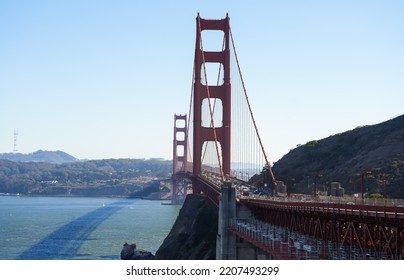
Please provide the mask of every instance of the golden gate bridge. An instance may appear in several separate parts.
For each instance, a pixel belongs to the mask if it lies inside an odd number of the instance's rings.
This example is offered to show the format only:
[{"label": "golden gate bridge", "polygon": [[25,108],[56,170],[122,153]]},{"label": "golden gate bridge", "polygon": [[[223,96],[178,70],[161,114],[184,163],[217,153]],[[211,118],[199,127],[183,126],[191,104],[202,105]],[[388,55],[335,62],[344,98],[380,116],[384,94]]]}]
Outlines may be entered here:
[{"label": "golden gate bridge", "polygon": [[[192,83],[188,115],[174,115],[173,168],[173,203],[182,203],[192,185],[192,192],[207,196],[212,203],[222,209],[234,192],[235,207],[226,208],[230,214],[223,214],[219,222],[223,232],[217,234],[222,238],[226,234],[226,242],[232,244],[221,257],[225,259],[244,258],[251,258],[251,254],[243,253],[240,243],[246,242],[256,249],[255,257],[260,256],[283,259],[404,259],[404,208],[389,204],[379,205],[368,204],[362,197],[358,203],[319,198],[316,189],[311,199],[292,198],[278,195],[279,187],[263,145],[250,103],[238,58],[228,15],[223,19],[202,19],[198,13],[196,20],[196,40]],[[210,32],[221,32],[223,39],[215,50],[205,49],[204,36]],[[265,195],[250,195],[252,189]]]}]

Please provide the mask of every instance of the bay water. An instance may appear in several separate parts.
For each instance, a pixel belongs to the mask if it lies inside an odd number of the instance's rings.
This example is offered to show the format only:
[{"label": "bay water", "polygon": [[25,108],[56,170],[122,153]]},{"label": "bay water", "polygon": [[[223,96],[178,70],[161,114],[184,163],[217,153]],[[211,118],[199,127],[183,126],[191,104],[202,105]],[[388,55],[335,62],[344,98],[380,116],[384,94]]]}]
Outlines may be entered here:
[{"label": "bay water", "polygon": [[27,260],[80,259],[94,260],[109,259],[119,259],[124,242],[137,244],[137,248],[147,250],[155,253],[169,232],[179,212],[180,206],[170,205],[163,205],[162,201],[158,201],[135,199],[107,198],[48,197],[0,196],[0,259],[4,260],[23,259]]}]

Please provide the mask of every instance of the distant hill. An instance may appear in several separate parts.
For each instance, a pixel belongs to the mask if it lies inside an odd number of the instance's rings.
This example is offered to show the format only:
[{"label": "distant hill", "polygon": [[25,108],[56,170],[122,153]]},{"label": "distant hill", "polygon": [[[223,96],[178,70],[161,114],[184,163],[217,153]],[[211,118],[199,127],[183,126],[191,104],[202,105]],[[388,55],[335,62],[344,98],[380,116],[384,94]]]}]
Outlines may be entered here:
[{"label": "distant hill", "polygon": [[[81,161],[59,164],[44,162],[20,162],[0,159],[0,195],[2,194],[40,195],[77,196],[120,196],[131,197],[146,196],[153,192],[159,191],[160,184],[155,182],[162,178],[165,179],[170,177],[172,169],[172,161],[136,159],[112,159]],[[146,186],[151,188],[145,190]]]},{"label": "distant hill", "polygon": [[353,193],[355,181],[356,183],[356,192],[360,192],[361,174],[366,167],[372,169],[372,174],[365,174],[366,189],[369,194],[374,193],[384,194],[384,185],[387,190],[387,197],[404,198],[404,115],[379,124],[359,127],[349,131],[331,136],[321,140],[313,140],[292,150],[273,165],[273,170],[277,180],[281,180],[288,184],[293,185],[292,192],[298,191],[308,193],[312,192],[312,184],[315,173],[321,173],[323,177],[318,177],[319,185],[325,185],[330,182],[337,181],[342,183],[346,193]]},{"label": "distant hill", "polygon": [[35,152],[29,154],[13,153],[6,153],[0,154],[0,159],[4,159],[12,161],[21,162],[43,162],[59,164],[66,163],[75,162],[79,160],[63,151],[47,151],[39,150]]}]

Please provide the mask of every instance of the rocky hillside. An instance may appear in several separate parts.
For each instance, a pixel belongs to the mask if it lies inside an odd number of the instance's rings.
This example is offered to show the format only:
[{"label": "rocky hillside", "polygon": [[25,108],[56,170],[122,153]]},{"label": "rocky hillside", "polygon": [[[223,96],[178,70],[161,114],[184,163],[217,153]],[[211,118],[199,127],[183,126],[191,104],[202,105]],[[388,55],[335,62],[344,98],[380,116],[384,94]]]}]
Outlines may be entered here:
[{"label": "rocky hillside", "polygon": [[356,191],[360,190],[361,174],[367,168],[371,169],[371,174],[365,174],[366,187],[369,195],[377,193],[384,195],[384,185],[387,190],[387,197],[394,198],[404,198],[404,115],[379,124],[359,127],[349,131],[320,140],[313,140],[292,150],[280,160],[274,164],[273,169],[277,180],[281,180],[288,184],[292,185],[292,193],[297,191],[308,193],[312,192],[312,183],[317,172],[323,175],[317,179],[320,185],[335,181],[341,182],[347,193],[353,193],[354,184],[356,180]]},{"label": "rocky hillside", "polygon": [[204,196],[193,194],[189,194],[186,198],[175,223],[170,232],[156,253],[155,258],[162,260],[196,260],[215,259],[216,251],[215,253],[218,218],[218,211],[217,207],[211,205],[208,199]]}]

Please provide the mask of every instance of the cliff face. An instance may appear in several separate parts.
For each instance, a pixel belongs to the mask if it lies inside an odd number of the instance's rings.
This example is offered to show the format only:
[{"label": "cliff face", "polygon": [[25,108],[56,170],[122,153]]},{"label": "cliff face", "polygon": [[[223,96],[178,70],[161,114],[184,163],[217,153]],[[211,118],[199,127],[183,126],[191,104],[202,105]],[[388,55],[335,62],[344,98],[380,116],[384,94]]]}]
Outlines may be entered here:
[{"label": "cliff face", "polygon": [[218,218],[218,211],[217,207],[213,206],[206,197],[190,193],[187,197],[180,211],[179,215],[170,232],[156,253],[155,259],[177,260],[181,259],[200,260],[215,259],[216,249],[216,241]]}]

